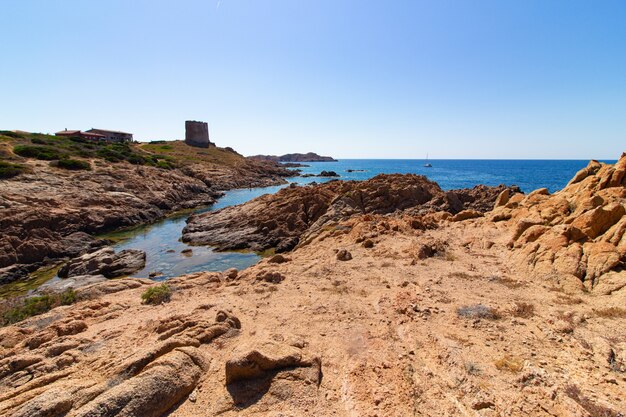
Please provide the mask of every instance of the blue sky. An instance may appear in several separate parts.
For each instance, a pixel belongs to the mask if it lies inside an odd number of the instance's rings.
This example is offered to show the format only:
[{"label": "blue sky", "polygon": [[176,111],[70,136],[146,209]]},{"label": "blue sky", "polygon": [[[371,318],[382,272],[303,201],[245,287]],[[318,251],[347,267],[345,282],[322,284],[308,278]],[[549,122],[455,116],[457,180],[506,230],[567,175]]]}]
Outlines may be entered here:
[{"label": "blue sky", "polygon": [[65,128],[82,129],[97,127],[133,132],[138,140],[183,138],[185,119],[208,121],[212,140],[220,146],[231,146],[245,154],[313,151],[342,158],[423,158],[428,151],[431,158],[531,158],[616,159],[626,148],[626,1],[467,0],[395,1],[132,0],[85,1],[81,0],[0,0],[0,54],[3,58],[0,67],[0,128],[52,132]]}]

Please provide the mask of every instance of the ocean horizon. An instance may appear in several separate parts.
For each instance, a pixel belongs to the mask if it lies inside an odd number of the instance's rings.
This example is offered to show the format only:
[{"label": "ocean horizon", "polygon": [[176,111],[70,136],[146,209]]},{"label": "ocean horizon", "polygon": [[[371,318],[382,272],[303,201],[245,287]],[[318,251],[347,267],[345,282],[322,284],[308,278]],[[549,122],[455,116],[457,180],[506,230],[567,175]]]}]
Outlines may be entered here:
[{"label": "ocean horizon", "polygon": [[[445,190],[473,187],[479,185],[496,186],[502,184],[519,186],[522,191],[527,193],[539,188],[547,188],[551,193],[562,189],[577,172],[588,164],[590,160],[548,159],[427,159],[433,167],[425,167],[426,159],[339,159],[334,162],[312,162],[302,163],[309,166],[299,168],[302,175],[311,174],[316,175],[323,171],[334,171],[340,176],[335,178],[310,177],[306,178],[297,177],[292,180],[300,184],[329,181],[333,179],[350,180],[365,180],[380,174],[414,174],[423,175],[436,182]],[[604,163],[615,163],[615,160],[599,160]]]}]

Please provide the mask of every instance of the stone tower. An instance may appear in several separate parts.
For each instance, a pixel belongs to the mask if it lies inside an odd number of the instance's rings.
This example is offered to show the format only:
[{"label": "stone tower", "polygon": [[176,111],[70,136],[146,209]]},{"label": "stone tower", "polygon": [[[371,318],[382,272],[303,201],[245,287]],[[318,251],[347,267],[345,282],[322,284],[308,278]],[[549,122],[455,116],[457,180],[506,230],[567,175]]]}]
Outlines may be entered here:
[{"label": "stone tower", "polygon": [[213,145],[209,139],[208,125],[206,122],[194,121],[185,121],[185,143],[191,146],[197,147],[201,147],[205,148]]}]

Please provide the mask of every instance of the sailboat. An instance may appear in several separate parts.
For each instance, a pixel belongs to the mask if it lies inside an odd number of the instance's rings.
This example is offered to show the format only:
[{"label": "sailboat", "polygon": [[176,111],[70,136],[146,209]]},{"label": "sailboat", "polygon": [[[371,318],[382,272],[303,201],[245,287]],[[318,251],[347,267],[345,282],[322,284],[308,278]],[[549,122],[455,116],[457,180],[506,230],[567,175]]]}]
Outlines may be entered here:
[{"label": "sailboat", "polygon": [[432,167],[432,163],[431,165],[428,161],[428,155],[427,153],[426,160],[426,164],[425,162],[424,167],[425,167],[429,168]]}]

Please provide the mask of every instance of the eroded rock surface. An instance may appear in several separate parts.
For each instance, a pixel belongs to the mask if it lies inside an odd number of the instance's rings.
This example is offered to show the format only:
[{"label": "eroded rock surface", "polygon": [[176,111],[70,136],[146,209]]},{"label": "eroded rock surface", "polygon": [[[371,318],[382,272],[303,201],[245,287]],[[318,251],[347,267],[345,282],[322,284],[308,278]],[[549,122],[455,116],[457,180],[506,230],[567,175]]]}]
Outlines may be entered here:
[{"label": "eroded rock surface", "polygon": [[301,242],[320,232],[324,228],[356,214],[386,214],[413,208],[419,211],[445,211],[456,213],[467,208],[485,211],[491,209],[497,197],[506,187],[479,187],[469,190],[442,191],[438,185],[425,177],[411,174],[404,175],[396,174],[390,175],[382,174],[365,181],[340,181],[304,187],[288,187],[273,195],[265,195],[239,206],[229,207],[216,211],[192,216],[183,232],[183,242],[216,246],[219,250],[248,249],[258,251],[275,248],[277,252],[289,251]]},{"label": "eroded rock surface", "polygon": [[[602,283],[604,275],[612,282],[611,273],[622,269],[626,260],[626,180],[624,174],[626,170],[626,154],[613,166],[592,161],[574,177],[564,189],[550,196],[544,189],[534,192],[518,202],[509,202],[496,208],[490,216],[494,221],[507,220],[513,228],[509,245],[515,248],[515,258],[531,270],[544,275],[563,274],[572,277],[571,282],[583,282],[589,290]],[[617,286],[626,285],[626,281]]]}]

